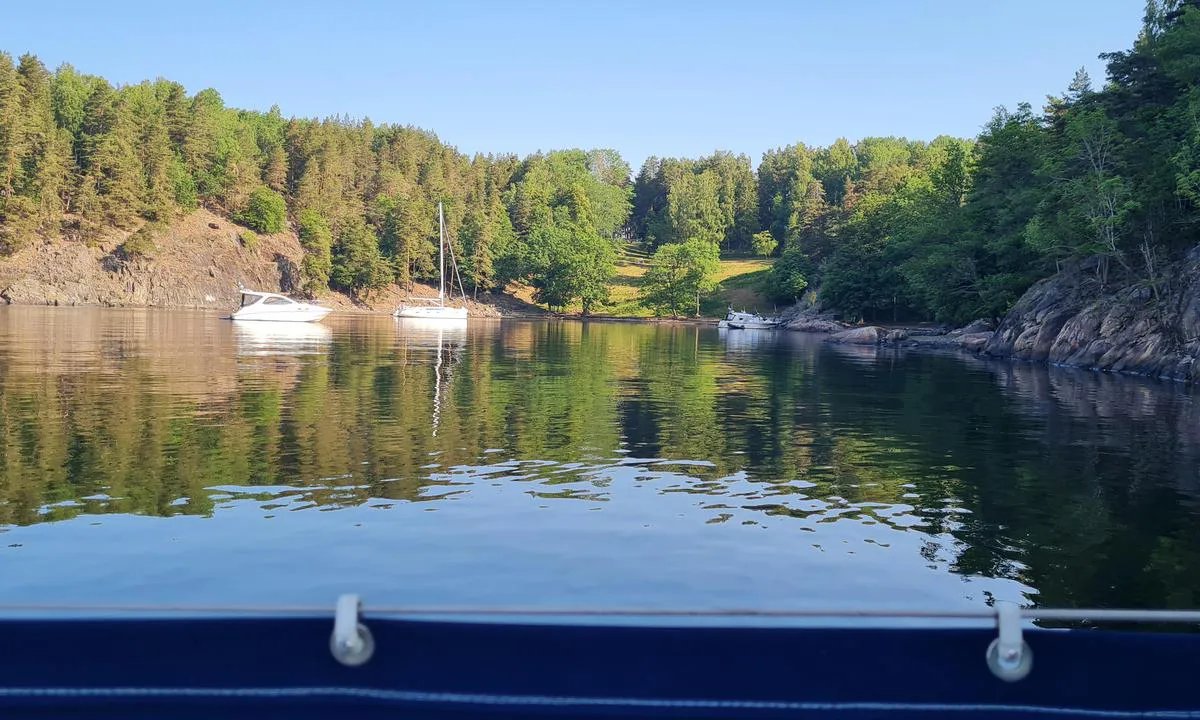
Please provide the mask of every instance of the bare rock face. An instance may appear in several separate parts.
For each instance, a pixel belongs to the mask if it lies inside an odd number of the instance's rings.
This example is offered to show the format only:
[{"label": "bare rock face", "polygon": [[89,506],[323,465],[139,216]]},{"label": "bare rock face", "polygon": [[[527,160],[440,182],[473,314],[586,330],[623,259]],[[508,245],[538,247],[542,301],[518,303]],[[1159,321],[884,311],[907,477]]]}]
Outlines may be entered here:
[{"label": "bare rock face", "polygon": [[893,329],[895,330],[888,331],[884,339],[888,344],[897,344],[906,341],[909,337],[908,331],[901,329]]},{"label": "bare rock face", "polygon": [[1118,289],[1101,289],[1086,270],[1078,265],[1033,285],[1013,307],[981,351],[990,356],[1042,361],[1099,370],[1134,373],[1183,381],[1200,381],[1200,290],[1200,248],[1195,248],[1174,269],[1157,298],[1148,287],[1133,285]]},{"label": "bare rock face", "polygon": [[780,315],[781,325],[784,329],[800,332],[821,333],[825,334],[840,332],[851,327],[836,320],[832,311],[823,311],[819,304],[819,293],[814,289],[808,291],[796,304],[784,310]]},{"label": "bare rock face", "polygon": [[986,331],[960,335],[959,346],[963,349],[978,353],[984,349],[993,336],[994,332]]},{"label": "bare rock face", "polygon": [[789,330],[802,332],[823,333],[835,333],[844,330],[846,326],[834,320],[816,317],[810,317],[802,316],[784,323],[784,327]]},{"label": "bare rock face", "polygon": [[982,333],[990,333],[996,329],[995,324],[990,320],[983,318],[973,321],[962,328],[951,331],[949,335],[963,336],[968,335],[974,335]]},{"label": "bare rock face", "polygon": [[786,330],[793,330],[799,332],[820,332],[824,334],[850,329],[851,326],[834,319],[834,312],[821,309],[820,292],[815,288],[807,291],[797,303],[779,314],[780,326]]},{"label": "bare rock face", "polygon": [[64,239],[36,243],[0,260],[0,287],[6,288],[9,303],[22,304],[95,305],[218,308],[237,307],[239,283],[262,290],[282,290],[289,279],[287,272],[303,254],[297,238],[289,232],[263,236],[260,250],[252,253],[229,239],[228,234],[211,230],[218,217],[204,210],[197,210],[171,223],[155,240],[157,247],[148,258],[124,253],[118,236],[95,247]]},{"label": "bare rock face", "polygon": [[880,343],[885,336],[885,331],[879,327],[873,326],[864,326],[866,327],[855,328],[837,333],[828,338],[829,342],[837,343],[863,345],[875,345]]}]

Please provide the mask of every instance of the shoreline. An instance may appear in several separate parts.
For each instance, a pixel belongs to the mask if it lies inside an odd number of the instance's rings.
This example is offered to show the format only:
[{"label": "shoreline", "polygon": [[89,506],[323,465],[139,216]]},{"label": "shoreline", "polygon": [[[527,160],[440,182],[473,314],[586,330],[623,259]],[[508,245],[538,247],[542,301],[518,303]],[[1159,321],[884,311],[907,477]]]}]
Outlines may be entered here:
[{"label": "shoreline", "polygon": [[[911,335],[900,341],[881,340],[877,342],[843,342],[835,339],[836,333],[786,328],[767,331],[748,331],[795,334],[808,336],[825,344],[874,350],[911,351],[960,355],[990,362],[1071,370],[1110,376],[1163,382],[1181,388],[1190,388],[1198,385],[1189,379],[1132,370],[1100,368],[1064,362],[990,353],[979,347],[968,347],[962,342],[965,337],[985,334],[961,333],[957,330],[939,334],[924,333],[930,326],[868,326],[894,331],[918,330],[919,334]],[[470,316],[470,321],[547,320],[680,326],[715,327],[718,318],[666,318],[568,314],[549,312],[502,312],[497,309],[496,314]],[[106,310],[149,310],[159,312],[228,312],[228,308],[221,308],[210,305],[175,305],[99,303],[31,303],[5,302],[0,307]],[[353,306],[336,308],[328,317],[361,317],[366,316],[393,317],[390,310]]]},{"label": "shoreline", "polygon": [[[667,318],[624,316],[615,316],[600,314],[560,313],[544,310],[540,311],[508,310],[496,305],[480,302],[470,302],[477,308],[487,308],[491,312],[470,315],[469,320],[498,320],[509,319],[532,320],[571,320],[583,322],[611,322],[616,323],[715,326],[720,318]],[[63,302],[55,301],[34,303],[5,301],[0,303],[0,308],[15,307],[31,308],[86,309],[143,309],[159,311],[218,312],[231,312],[236,306],[209,304],[184,304]],[[341,302],[330,303],[328,296],[321,296],[314,301],[333,309],[328,317],[345,316],[392,316],[393,308],[376,308],[370,305],[365,307],[346,298]]]}]

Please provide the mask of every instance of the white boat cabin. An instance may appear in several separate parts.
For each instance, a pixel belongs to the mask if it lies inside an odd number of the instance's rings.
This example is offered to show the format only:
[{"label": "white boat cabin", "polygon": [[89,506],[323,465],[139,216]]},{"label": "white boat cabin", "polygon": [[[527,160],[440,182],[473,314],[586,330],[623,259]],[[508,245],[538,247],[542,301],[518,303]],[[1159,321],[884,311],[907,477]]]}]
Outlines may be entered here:
[{"label": "white boat cabin", "polygon": [[232,314],[231,318],[237,320],[267,320],[297,322],[317,322],[330,313],[333,309],[295,300],[283,294],[242,289],[239,309]]}]

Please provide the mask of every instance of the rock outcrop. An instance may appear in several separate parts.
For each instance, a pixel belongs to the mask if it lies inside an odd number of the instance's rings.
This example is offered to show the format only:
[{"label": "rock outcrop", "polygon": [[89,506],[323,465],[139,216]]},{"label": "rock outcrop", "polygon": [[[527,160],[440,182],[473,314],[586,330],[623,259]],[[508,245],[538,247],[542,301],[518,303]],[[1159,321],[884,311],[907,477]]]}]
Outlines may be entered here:
[{"label": "rock outcrop", "polygon": [[947,334],[952,336],[975,335],[992,332],[996,329],[996,325],[991,320],[985,319],[977,319],[960,329],[952,330]]},{"label": "rock outcrop", "polygon": [[810,291],[795,305],[782,312],[780,319],[783,328],[798,332],[821,333],[837,333],[852,327],[835,319],[832,312],[822,311],[818,303],[818,297],[816,291]]},{"label": "rock outcrop", "polygon": [[881,328],[874,326],[866,326],[842,331],[832,335],[828,338],[828,342],[845,344],[868,345],[876,345],[881,343],[886,335],[886,331]]},{"label": "rock outcrop", "polygon": [[801,332],[822,333],[834,333],[846,330],[847,326],[834,320],[825,318],[802,316],[786,322],[783,325],[785,329]]},{"label": "rock outcrop", "polygon": [[[145,257],[127,255],[121,246],[128,233],[114,233],[94,246],[61,238],[40,240],[8,257],[0,257],[0,301],[7,304],[133,306],[230,310],[239,304],[239,284],[255,289],[288,293],[298,292],[303,251],[295,234],[289,231],[261,236],[253,250],[239,240],[243,228],[206,210],[198,210],[175,220],[154,240],[158,248]],[[316,299],[338,311],[365,312],[392,311],[408,294],[394,284],[354,300],[344,294],[326,290]],[[511,297],[487,295],[465,303],[473,318],[528,314],[539,309]],[[417,285],[415,295],[436,295],[436,290]]]},{"label": "rock outcrop", "polygon": [[239,242],[239,228],[201,209],[172,223],[154,240],[158,248],[147,257],[129,256],[120,247],[125,235],[115,233],[93,246],[62,239],[43,239],[0,261],[0,285],[6,302],[13,304],[90,305],[213,308],[237,307],[239,283],[262,290],[291,292],[302,251],[298,240],[293,233],[262,235],[253,251]]},{"label": "rock outcrop", "polygon": [[1200,381],[1200,284],[1200,248],[1195,248],[1159,285],[1159,293],[1140,283],[1118,289],[1102,290],[1084,265],[1077,265],[1033,285],[1008,313],[981,352],[988,356],[1037,361],[1107,371],[1133,373],[1188,382]]},{"label": "rock outcrop", "polygon": [[980,352],[991,340],[994,335],[994,332],[976,332],[978,333],[962,334],[958,339],[958,346],[966,350],[973,352]]}]

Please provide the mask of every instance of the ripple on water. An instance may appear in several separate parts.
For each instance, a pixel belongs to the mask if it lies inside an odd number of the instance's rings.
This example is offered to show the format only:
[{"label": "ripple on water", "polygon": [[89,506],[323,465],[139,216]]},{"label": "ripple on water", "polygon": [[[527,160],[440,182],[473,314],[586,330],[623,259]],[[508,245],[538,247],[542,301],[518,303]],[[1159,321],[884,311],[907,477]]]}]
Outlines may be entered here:
[{"label": "ripple on water", "polygon": [[1197,517],[1196,405],[1178,391],[1029,367],[990,366],[971,359],[838,350],[787,333],[740,345],[708,328],[520,322],[479,325],[451,335],[379,318],[332,318],[314,335],[248,334],[211,315],[121,311],[51,312],[9,307],[0,316],[0,558],[6,572],[0,600],[327,602],[339,592],[358,591],[378,602],[682,606],[974,607],[998,598],[1062,604],[1162,606],[1200,596],[1200,524]]}]

